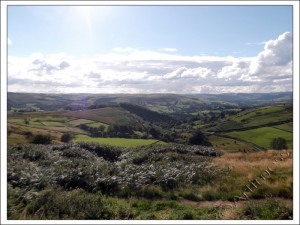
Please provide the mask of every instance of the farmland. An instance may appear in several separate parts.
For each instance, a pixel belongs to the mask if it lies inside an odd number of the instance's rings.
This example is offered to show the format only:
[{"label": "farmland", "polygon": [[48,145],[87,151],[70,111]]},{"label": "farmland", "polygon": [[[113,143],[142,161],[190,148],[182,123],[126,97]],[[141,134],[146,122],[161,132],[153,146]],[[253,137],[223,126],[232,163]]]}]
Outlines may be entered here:
[{"label": "farmland", "polygon": [[288,148],[292,149],[292,133],[288,132],[271,127],[263,127],[261,128],[253,129],[244,131],[234,132],[227,133],[227,135],[245,140],[256,144],[266,149],[270,148],[270,144],[272,140],[273,139],[279,137],[285,138],[287,140]]},{"label": "farmland", "polygon": [[93,138],[86,135],[76,135],[74,139],[73,138],[73,142],[83,142],[94,143],[110,145],[115,146],[121,146],[126,147],[139,146],[157,144],[163,144],[165,143],[157,140],[151,140],[135,139],[115,138]]}]

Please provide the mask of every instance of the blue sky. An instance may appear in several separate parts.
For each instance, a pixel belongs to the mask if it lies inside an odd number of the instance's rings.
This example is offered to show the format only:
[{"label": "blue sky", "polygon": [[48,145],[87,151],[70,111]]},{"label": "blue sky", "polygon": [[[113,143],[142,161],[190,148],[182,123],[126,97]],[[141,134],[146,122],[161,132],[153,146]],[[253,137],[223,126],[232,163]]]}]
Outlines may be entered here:
[{"label": "blue sky", "polygon": [[269,40],[285,32],[292,32],[292,6],[286,6],[155,6],[121,6],[103,7],[99,6],[85,7],[47,6],[9,6],[8,13],[8,35],[14,44],[9,47],[9,55],[27,55],[33,52],[51,53],[64,52],[77,55],[105,53],[116,47],[129,47],[147,50],[155,50],[168,47],[178,49],[179,53],[190,55],[197,55],[201,54],[223,56],[231,55],[240,56],[256,56],[263,47],[262,42]]},{"label": "blue sky", "polygon": [[[171,92],[190,93],[207,92],[211,93],[232,92],[265,92],[290,90],[292,83],[291,61],[292,49],[292,6],[91,6],[8,6],[8,22],[9,90],[31,92],[128,92],[132,93],[149,92]],[[160,84],[168,79],[168,86]],[[45,88],[47,84],[51,84],[51,88]],[[264,66],[270,67],[267,71]]]}]

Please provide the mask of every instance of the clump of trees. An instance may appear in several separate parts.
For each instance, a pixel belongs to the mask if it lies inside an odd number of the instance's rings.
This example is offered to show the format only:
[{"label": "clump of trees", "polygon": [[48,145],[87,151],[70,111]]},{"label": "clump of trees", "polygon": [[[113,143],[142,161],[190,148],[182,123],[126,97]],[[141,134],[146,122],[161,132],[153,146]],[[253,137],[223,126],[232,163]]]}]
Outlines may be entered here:
[{"label": "clump of trees", "polygon": [[32,141],[33,144],[51,144],[52,139],[50,135],[45,135],[39,134],[35,136],[34,137]]},{"label": "clump of trees", "polygon": [[192,145],[197,145],[208,146],[212,146],[212,145],[207,138],[201,131],[198,131],[192,135],[189,140],[188,143]]},{"label": "clump of trees", "polygon": [[65,143],[69,143],[72,138],[71,134],[67,133],[63,134],[61,137],[61,141]]},{"label": "clump of trees", "polygon": [[270,147],[273,149],[279,150],[283,149],[287,149],[288,148],[287,145],[286,139],[279,137],[278,138],[274,138],[271,142]]}]

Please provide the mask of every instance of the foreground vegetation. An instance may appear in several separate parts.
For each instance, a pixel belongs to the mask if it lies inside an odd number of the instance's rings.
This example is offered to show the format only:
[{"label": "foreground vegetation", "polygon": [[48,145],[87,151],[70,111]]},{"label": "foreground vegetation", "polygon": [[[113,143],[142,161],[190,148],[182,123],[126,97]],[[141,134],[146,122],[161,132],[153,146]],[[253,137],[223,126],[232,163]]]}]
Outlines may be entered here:
[{"label": "foreground vegetation", "polygon": [[[239,219],[292,219],[292,180],[291,176],[292,170],[290,158],[280,164],[272,176],[267,179],[261,187],[251,194],[248,201],[237,201],[237,207],[225,207],[229,204],[234,205],[233,197],[242,191],[248,180],[253,178],[264,170],[278,152],[274,151],[269,151],[265,153],[227,153],[223,155],[212,147],[173,145],[157,145],[126,148],[83,143],[57,145],[14,145],[8,147],[8,219],[15,219],[162,219],[226,219],[230,218]],[[266,201],[270,198],[275,200]]]}]

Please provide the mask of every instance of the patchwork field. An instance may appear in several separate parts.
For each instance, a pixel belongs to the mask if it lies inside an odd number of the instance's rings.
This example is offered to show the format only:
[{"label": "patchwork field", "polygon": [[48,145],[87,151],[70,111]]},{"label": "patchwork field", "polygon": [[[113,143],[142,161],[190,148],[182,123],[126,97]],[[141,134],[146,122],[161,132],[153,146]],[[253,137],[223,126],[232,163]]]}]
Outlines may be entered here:
[{"label": "patchwork field", "polygon": [[76,135],[74,139],[73,138],[73,142],[85,142],[92,143],[105,144],[115,146],[131,147],[134,146],[141,146],[155,144],[164,144],[164,142],[156,140],[152,140],[136,139],[115,138],[96,138],[90,137],[86,135]]},{"label": "patchwork field", "polygon": [[[260,127],[276,126],[287,123],[292,123],[293,114],[292,105],[277,105],[273,106],[268,106],[248,109],[240,112],[235,115],[227,117],[219,122],[214,126],[210,127],[208,130],[210,131],[225,132],[227,131],[242,130]],[[291,129],[286,127],[285,127],[287,129]]]},{"label": "patchwork field", "polygon": [[73,111],[64,112],[63,115],[70,117],[81,119],[92,120],[92,121],[101,122],[107,124],[136,124],[136,119],[127,111],[119,107],[104,107],[106,108],[101,108],[89,110]]},{"label": "patchwork field", "polygon": [[283,105],[278,105],[280,106],[271,106],[263,107],[256,109],[244,112],[240,115],[232,118],[233,121],[240,123],[242,122],[244,127],[248,127],[264,125],[270,123],[285,121],[291,118],[292,118],[292,110],[291,108],[287,108]]},{"label": "patchwork field", "polygon": [[234,137],[239,138],[243,140],[251,142],[260,146],[266,149],[270,148],[270,144],[273,139],[278,137],[285,138],[287,142],[289,150],[290,149],[292,149],[292,143],[293,137],[292,133],[274,128],[272,127],[264,127],[260,128],[243,131],[236,131],[227,133],[227,135]]}]

